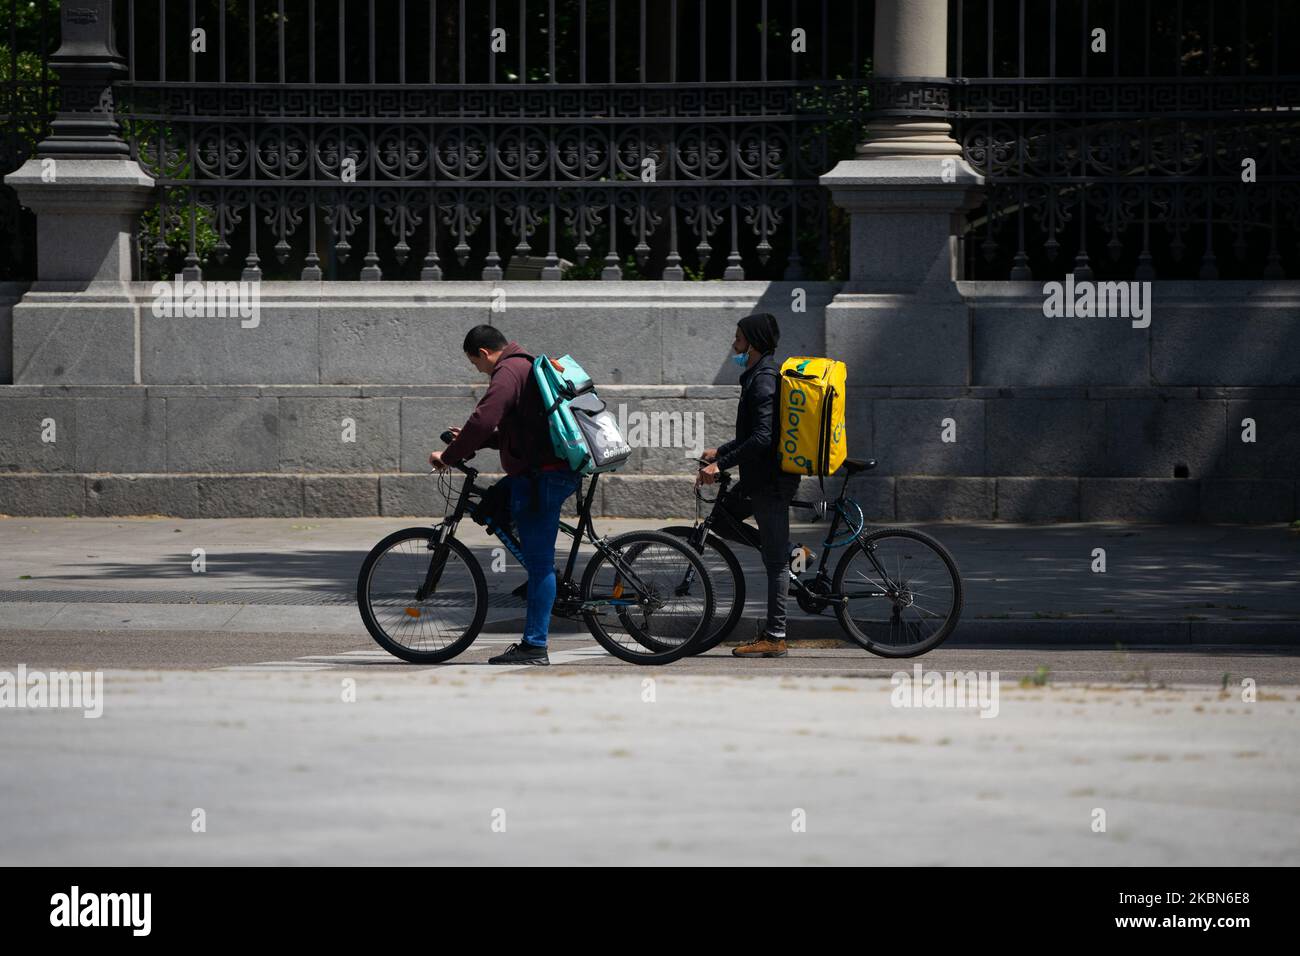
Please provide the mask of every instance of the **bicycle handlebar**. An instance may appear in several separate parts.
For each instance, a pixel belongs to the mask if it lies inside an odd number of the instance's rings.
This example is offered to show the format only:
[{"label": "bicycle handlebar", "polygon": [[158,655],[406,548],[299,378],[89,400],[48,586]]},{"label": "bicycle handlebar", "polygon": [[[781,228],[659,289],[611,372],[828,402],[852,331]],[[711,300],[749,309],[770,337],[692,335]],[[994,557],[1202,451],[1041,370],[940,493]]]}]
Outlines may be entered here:
[{"label": "bicycle handlebar", "polygon": [[[472,455],[463,462],[454,464],[446,463],[449,467],[457,469],[471,478],[475,477],[478,473],[477,470],[467,464]],[[452,434],[450,430],[446,430],[438,437],[446,444],[450,444],[453,439]],[[430,474],[436,473],[437,469],[431,469]]]},{"label": "bicycle handlebar", "polygon": [[[828,512],[828,502],[824,500],[816,502],[793,500],[788,505],[792,508],[805,509],[811,513],[816,521],[825,517]],[[731,473],[726,471],[720,471],[718,476],[719,494],[725,494],[732,479]],[[702,502],[711,504],[717,500],[705,498],[701,493],[703,485],[697,484],[693,489],[695,497]],[[711,464],[698,457],[696,461],[702,465]]]},{"label": "bicycle handlebar", "polygon": [[[732,476],[729,472],[720,470],[718,476],[716,484],[719,484],[719,494],[725,493],[732,480]],[[700,502],[711,503],[717,499],[710,499],[704,498],[701,494],[701,489],[703,485],[697,483],[694,487],[693,491],[694,495]],[[695,458],[696,462],[702,466],[714,463],[712,462],[707,462],[702,458]]]}]

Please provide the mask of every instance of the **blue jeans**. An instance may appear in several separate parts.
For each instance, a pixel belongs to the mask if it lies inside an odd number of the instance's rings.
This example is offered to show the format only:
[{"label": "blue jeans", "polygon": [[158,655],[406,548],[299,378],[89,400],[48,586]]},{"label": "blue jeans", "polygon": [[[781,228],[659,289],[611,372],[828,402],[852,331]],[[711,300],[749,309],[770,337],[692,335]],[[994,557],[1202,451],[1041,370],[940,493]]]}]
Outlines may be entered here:
[{"label": "blue jeans", "polygon": [[556,595],[555,546],[563,502],[577,490],[581,476],[571,471],[542,471],[535,476],[511,476],[510,481],[510,506],[524,558],[528,579],[526,620],[523,640],[530,645],[545,647],[548,639],[550,618]]}]

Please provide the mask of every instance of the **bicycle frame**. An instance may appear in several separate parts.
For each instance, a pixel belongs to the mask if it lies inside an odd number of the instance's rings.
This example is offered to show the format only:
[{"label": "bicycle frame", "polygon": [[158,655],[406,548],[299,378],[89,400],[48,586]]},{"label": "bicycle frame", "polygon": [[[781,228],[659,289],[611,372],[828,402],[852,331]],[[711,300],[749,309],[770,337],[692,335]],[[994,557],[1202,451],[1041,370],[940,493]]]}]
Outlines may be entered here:
[{"label": "bicycle frame", "polygon": [[[632,607],[640,603],[635,595],[644,594],[649,590],[637,573],[622,560],[622,555],[607,546],[605,539],[596,536],[590,510],[600,474],[591,475],[584,494],[580,478],[579,492],[578,522],[576,526],[561,520],[558,528],[571,537],[572,541],[563,573],[557,580],[557,598],[553,612],[559,616],[572,617],[599,606]],[[571,589],[579,551],[584,538],[598,550],[631,585],[634,596],[626,599],[618,597],[584,603],[573,608],[570,614],[558,594]],[[454,466],[465,475],[453,513],[433,527],[438,531],[437,543],[441,544],[451,537],[466,513],[473,498],[482,499],[488,491],[475,483],[479,471],[464,463]],[[521,565],[525,563],[521,544],[515,534],[488,518],[485,525],[507,548]],[[416,595],[421,599],[435,589],[446,555],[444,550],[440,557],[435,553],[424,585]],[[689,572],[686,584],[690,583]]]},{"label": "bicycle frame", "polygon": [[[848,600],[858,598],[892,598],[899,590],[896,583],[876,558],[874,546],[865,542],[865,525],[860,525],[850,537],[842,541],[835,540],[842,523],[848,523],[851,517],[845,507],[845,493],[849,477],[846,473],[838,496],[828,504],[828,511],[832,515],[815,573],[811,580],[820,583],[826,590],[818,592],[811,589],[806,581],[792,573],[792,584],[802,601],[822,605],[833,603],[847,604]],[[837,593],[829,590],[830,577],[827,567],[831,550],[846,545],[853,539],[863,543],[863,551],[886,585],[886,590],[874,589],[870,591]],[[724,472],[719,475],[719,495],[714,499],[713,506],[697,526],[697,540],[692,541],[700,547],[713,527],[719,516],[733,528],[745,524],[728,512],[722,504],[732,480],[730,475]],[[792,502],[791,507],[815,507],[809,502]],[[854,503],[859,515],[862,510]]]},{"label": "bicycle frame", "polygon": [[[439,544],[454,534],[474,499],[482,500],[489,490],[477,485],[478,470],[462,463],[456,466],[465,476],[452,513],[434,526],[439,532]],[[580,484],[579,493],[583,497],[577,528],[561,520],[560,529],[571,536],[573,540],[561,582],[571,581],[582,537],[584,533],[596,544],[590,520],[590,503],[594,496],[597,475],[592,477],[584,496]],[[517,536],[488,517],[485,522],[487,530],[500,540],[521,565],[525,563],[521,544]]]}]

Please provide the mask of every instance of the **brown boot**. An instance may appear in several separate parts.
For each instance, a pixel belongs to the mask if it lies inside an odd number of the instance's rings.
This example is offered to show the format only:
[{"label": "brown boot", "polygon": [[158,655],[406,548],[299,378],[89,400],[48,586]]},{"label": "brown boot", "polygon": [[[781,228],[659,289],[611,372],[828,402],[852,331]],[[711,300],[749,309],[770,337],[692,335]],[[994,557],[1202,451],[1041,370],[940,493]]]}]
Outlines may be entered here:
[{"label": "brown boot", "polygon": [[733,655],[739,657],[759,657],[764,658],[783,657],[787,655],[787,645],[783,638],[774,639],[764,633],[760,633],[754,640],[747,644],[741,645],[733,649]]}]

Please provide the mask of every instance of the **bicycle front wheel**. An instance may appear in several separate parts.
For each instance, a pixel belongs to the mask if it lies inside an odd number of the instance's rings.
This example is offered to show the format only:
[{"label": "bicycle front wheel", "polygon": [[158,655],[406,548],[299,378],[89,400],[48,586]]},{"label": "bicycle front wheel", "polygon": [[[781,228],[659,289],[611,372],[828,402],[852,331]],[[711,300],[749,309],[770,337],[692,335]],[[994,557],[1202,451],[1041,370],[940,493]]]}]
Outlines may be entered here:
[{"label": "bicycle front wheel", "polygon": [[431,528],[407,528],[387,536],[368,554],[359,572],[357,601],[364,624],[375,641],[388,652],[409,663],[433,664],[448,661],[470,646],[484,625],[488,602],[487,584],[480,565],[466,546],[452,538],[440,546],[437,531]]},{"label": "bicycle front wheel", "polygon": [[840,623],[853,640],[868,651],[888,659],[918,656],[941,644],[956,627],[962,607],[962,584],[955,561],[941,544],[923,532],[892,527],[864,535],[849,548],[840,561],[833,576],[832,591],[843,600],[836,603],[835,612]]},{"label": "bicycle front wheel", "polygon": [[601,545],[584,572],[580,590],[585,622],[598,642],[615,657],[634,664],[668,664],[693,651],[694,645],[708,633],[714,610],[713,586],[705,567],[688,544],[663,532],[637,531],[615,537]]}]

